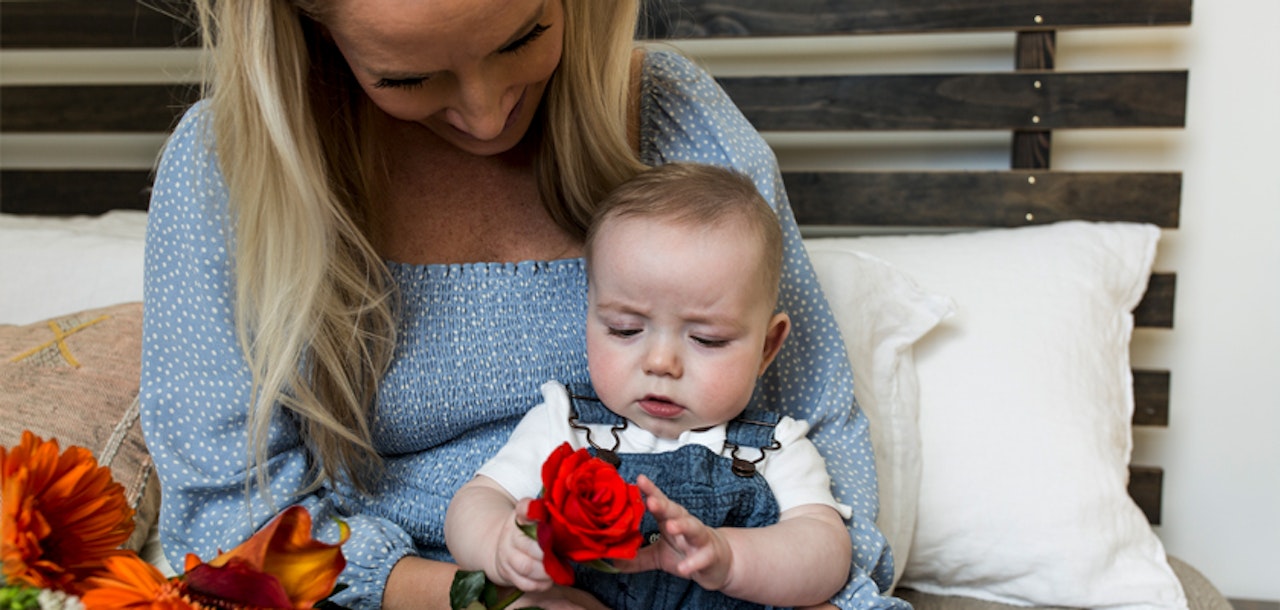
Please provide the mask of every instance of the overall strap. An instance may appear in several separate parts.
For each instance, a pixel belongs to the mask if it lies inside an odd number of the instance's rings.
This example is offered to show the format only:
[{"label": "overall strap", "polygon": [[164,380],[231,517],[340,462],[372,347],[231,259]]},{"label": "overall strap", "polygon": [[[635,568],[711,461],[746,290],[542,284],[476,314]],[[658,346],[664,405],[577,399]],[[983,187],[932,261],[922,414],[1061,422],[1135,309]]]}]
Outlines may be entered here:
[{"label": "overall strap", "polygon": [[625,424],[626,420],[605,407],[598,397],[591,385],[587,383],[575,383],[566,385],[570,402],[571,410],[570,416],[571,420],[583,424],[603,424],[617,426]]},{"label": "overall strap", "polygon": [[[764,459],[767,451],[780,449],[781,445],[774,437],[774,431],[781,418],[780,414],[771,411],[756,409],[748,409],[727,424],[725,446],[731,450],[732,468],[733,473],[741,477],[752,477],[756,472],[755,465]],[[738,453],[743,446],[759,450],[759,456],[750,460]]]},{"label": "overall strap", "polygon": [[[622,461],[616,452],[621,442],[617,433],[627,428],[630,422],[605,407],[589,384],[583,383],[574,383],[566,386],[571,408],[568,422],[571,428],[585,432],[587,442],[594,451],[594,455],[617,468]],[[600,424],[609,425],[612,439],[595,439],[591,431],[586,424]],[[603,440],[609,445],[598,444],[597,440]]]}]

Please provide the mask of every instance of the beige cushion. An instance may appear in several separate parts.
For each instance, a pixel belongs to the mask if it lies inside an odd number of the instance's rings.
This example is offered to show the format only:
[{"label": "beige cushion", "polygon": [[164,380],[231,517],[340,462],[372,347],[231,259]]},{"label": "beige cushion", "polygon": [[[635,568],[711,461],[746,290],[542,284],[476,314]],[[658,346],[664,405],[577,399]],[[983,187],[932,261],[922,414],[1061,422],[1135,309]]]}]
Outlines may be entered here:
[{"label": "beige cushion", "polygon": [[105,308],[89,310],[23,326],[0,325],[0,442],[6,447],[16,445],[24,428],[46,439],[56,439],[62,449],[75,444],[91,450],[102,465],[110,467],[116,481],[124,487],[127,500],[136,511],[135,530],[125,547],[139,550],[158,515],[160,496],[154,469],[142,437],[136,401],[140,376],[142,303],[128,303]]},{"label": "beige cushion", "polygon": [[[1231,610],[1232,606],[1207,578],[1193,567],[1173,556],[1169,556],[1168,561],[1179,580],[1187,598],[1189,610]],[[916,610],[1027,610],[1023,607],[965,597],[932,595],[900,588],[896,591],[895,595],[909,601]]]}]

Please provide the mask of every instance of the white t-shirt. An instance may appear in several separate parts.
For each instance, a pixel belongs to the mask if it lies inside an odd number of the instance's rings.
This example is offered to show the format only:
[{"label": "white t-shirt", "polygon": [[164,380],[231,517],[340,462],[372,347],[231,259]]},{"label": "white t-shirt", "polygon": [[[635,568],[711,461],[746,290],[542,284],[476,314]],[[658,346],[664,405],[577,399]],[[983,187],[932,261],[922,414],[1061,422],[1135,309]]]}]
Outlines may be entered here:
[{"label": "white t-shirt", "polygon": [[[567,441],[575,449],[589,447],[587,431],[572,428],[569,424],[571,405],[566,387],[550,380],[541,386],[543,401],[524,416],[502,449],[476,472],[494,480],[515,498],[534,498],[541,492],[541,465],[556,447]],[[810,427],[806,422],[783,416],[775,428],[774,437],[781,445],[780,449],[766,451],[764,459],[754,465],[773,492],[781,512],[806,504],[819,504],[833,507],[845,520],[852,516],[852,507],[836,502],[832,494],[824,460],[806,435]],[[661,438],[633,424],[618,432],[617,454],[670,452],[689,444],[701,445],[722,456],[729,457],[731,450],[725,448],[726,426],[722,424],[702,431],[685,431],[676,439]],[[614,441],[609,424],[580,424],[587,428],[598,446],[609,449]],[[760,456],[759,449],[741,447],[738,457],[751,461]]]}]

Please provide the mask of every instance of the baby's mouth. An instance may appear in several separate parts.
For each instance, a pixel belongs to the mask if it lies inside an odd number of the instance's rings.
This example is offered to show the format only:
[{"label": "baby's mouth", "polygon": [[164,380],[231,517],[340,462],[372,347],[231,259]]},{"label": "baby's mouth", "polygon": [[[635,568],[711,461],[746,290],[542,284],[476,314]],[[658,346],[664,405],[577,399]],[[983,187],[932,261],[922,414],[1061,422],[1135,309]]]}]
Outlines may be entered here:
[{"label": "baby's mouth", "polygon": [[668,419],[675,418],[685,411],[683,407],[664,396],[652,395],[647,395],[638,402],[641,409],[647,414],[655,418]]}]

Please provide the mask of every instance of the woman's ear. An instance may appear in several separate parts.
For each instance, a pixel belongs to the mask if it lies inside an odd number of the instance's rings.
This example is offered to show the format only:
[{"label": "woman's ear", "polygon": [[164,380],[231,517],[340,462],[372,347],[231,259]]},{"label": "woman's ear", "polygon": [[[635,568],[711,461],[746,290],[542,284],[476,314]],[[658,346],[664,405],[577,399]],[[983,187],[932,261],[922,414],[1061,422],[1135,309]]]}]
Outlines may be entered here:
[{"label": "woman's ear", "polygon": [[785,312],[774,313],[769,321],[764,343],[761,364],[757,374],[762,376],[777,355],[790,331],[791,326],[789,317]]}]

